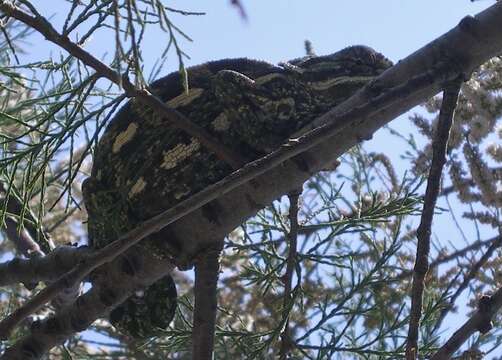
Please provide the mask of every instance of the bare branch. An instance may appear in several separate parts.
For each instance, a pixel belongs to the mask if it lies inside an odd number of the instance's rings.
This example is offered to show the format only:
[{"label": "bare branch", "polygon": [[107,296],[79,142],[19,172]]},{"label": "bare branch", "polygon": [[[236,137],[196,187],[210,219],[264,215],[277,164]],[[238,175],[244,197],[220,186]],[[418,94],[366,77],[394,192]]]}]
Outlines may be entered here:
[{"label": "bare branch", "polygon": [[[490,248],[494,246],[494,243],[498,243],[502,242],[502,236],[498,236],[485,240],[480,240],[476,241],[469,245],[463,248],[453,252],[447,255],[440,255],[433,261],[429,265],[429,270],[436,268],[440,265],[460,258],[464,256],[471,251],[475,251],[479,250],[484,247],[488,247]],[[398,281],[413,275],[413,271],[407,270],[396,276],[395,279]],[[367,256],[367,254],[362,254],[362,256]]]},{"label": "bare branch", "polygon": [[286,272],[283,278],[284,283],[283,306],[283,322],[284,320],[283,330],[281,335],[280,356],[280,360],[286,360],[291,349],[292,345],[292,340],[289,327],[289,319],[293,304],[293,298],[291,293],[292,289],[293,274],[296,266],[297,256],[297,242],[299,226],[298,221],[298,214],[299,208],[298,203],[302,190],[301,188],[296,191],[290,193],[288,196],[290,204],[289,214],[290,230],[288,234],[289,246],[286,269]]},{"label": "bare branch", "polygon": [[[98,318],[104,317],[117,305],[121,303],[135,290],[139,288],[144,288],[169,273],[172,269],[167,260],[152,256],[147,259],[148,264],[137,272],[135,277],[123,273],[121,260],[113,269],[107,268],[107,278],[98,279],[93,285],[92,289],[82,295],[71,305],[59,311],[53,316],[43,321],[38,321],[31,326],[31,334],[18,341],[2,355],[0,359],[39,359],[51,348],[61,343],[68,337],[77,332],[85,330]],[[130,256],[134,256],[135,252],[131,250]],[[106,284],[109,280],[112,284]]]},{"label": "bare branch", "polygon": [[446,153],[448,141],[461,84],[461,79],[447,84],[443,94],[443,102],[441,108],[437,130],[433,142],[433,151],[431,167],[428,178],[424,202],[420,224],[417,230],[417,246],[414,270],[412,292],[411,296],[412,298],[410,314],[410,323],[406,348],[406,360],[413,360],[417,358],[418,354],[418,333],[422,311],[422,307],[424,284],[425,277],[429,268],[428,260],[430,248],[430,237],[433,217],[437,199],[439,193],[441,178],[443,167],[446,161]]},{"label": "bare branch", "polygon": [[4,182],[0,180],[0,201],[7,204],[2,204],[2,208],[16,217],[16,220],[20,219],[24,220],[22,224],[14,220],[7,217],[6,222],[6,230],[8,238],[13,241],[16,247],[23,255],[28,256],[35,253],[42,255],[50,251],[53,246],[49,233],[40,228],[42,226],[37,226],[37,222],[36,218],[29,209],[25,209],[24,205],[17,195],[15,189],[11,187],[5,189]]},{"label": "bare branch", "polygon": [[243,20],[247,20],[248,18],[247,13],[241,1],[239,0],[232,0],[230,1],[233,6],[236,7],[239,13],[239,14]]},{"label": "bare branch", "polygon": [[70,270],[85,257],[89,255],[90,249],[86,247],[60,246],[46,256],[33,257],[28,259],[17,258],[7,262],[0,264],[0,286],[4,286],[17,283],[36,283],[40,281],[52,281],[57,279]]}]

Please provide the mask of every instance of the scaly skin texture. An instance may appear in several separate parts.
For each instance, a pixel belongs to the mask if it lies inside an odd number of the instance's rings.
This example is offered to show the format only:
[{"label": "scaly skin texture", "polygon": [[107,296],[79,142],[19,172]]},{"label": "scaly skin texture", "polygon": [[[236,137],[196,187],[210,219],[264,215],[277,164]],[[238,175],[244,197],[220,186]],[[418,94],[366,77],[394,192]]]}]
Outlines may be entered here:
[{"label": "scaly skin texture", "polygon": [[[249,160],[257,159],[276,148],[292,135],[319,116],[343,101],[391,65],[390,61],[370,48],[355,45],[328,56],[297,58],[279,67],[260,61],[245,59],[229,59],[211,62],[188,69],[189,93],[185,93],[178,73],[173,73],[151,84],[153,92],[169,105],[182,113],[232,150]],[[108,126],[96,149],[91,177],[85,181],[83,188],[85,204],[89,215],[88,223],[89,237],[92,246],[100,248],[143,221],[156,215],[226,176],[232,171],[231,167],[201,146],[198,140],[171,126],[167,120],[155,116],[152,111],[140,106],[133,100],[123,107]],[[142,251],[150,251],[158,256],[176,256],[183,253],[184,243],[169,241],[169,233],[161,231],[138,245]],[[132,315],[124,315],[132,309],[140,309],[141,298],[136,297],[134,307],[125,305],[129,311],[120,311],[122,320],[116,325],[125,332],[136,336],[136,329],[128,330]],[[160,304],[171,309],[176,297],[175,288],[168,300],[157,297]],[[159,326],[141,326],[141,336],[151,336]],[[136,316],[145,317],[145,309],[136,311]],[[171,282],[171,278],[160,280]]]}]

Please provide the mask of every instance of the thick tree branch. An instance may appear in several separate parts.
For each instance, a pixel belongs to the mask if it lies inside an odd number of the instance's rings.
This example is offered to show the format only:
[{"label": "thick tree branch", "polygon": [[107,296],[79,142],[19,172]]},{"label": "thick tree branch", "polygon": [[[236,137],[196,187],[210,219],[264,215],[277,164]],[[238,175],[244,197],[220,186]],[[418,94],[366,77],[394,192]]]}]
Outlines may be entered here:
[{"label": "thick tree branch", "polygon": [[36,283],[40,281],[53,281],[59,278],[71,269],[85,257],[89,255],[92,250],[86,247],[60,246],[46,256],[34,257],[27,259],[16,258],[10,261],[0,264],[0,286],[4,286],[19,283]]},{"label": "thick tree branch", "polygon": [[0,359],[39,359],[51,348],[61,343],[75,333],[86,329],[98,318],[104,317],[118,304],[122,303],[131,293],[139,288],[145,288],[164,276],[172,270],[172,266],[169,261],[155,256],[145,257],[138,256],[139,249],[132,249],[126,256],[137,261],[146,261],[148,266],[139,266],[134,276],[126,275],[123,270],[123,261],[117,260],[114,265],[106,269],[106,277],[101,278],[94,282],[92,289],[80,296],[74,304],[61,310],[54,316],[46,320],[34,323],[30,334],[5,351]]},{"label": "thick tree branch", "polygon": [[[17,252],[29,258],[37,264],[49,265],[45,259],[45,254],[50,252],[54,246],[49,234],[41,225],[36,226],[37,221],[29,208],[25,207],[20,199],[14,186],[10,186],[6,190],[3,182],[0,182],[0,195],[2,199],[3,207],[8,213],[5,222],[5,227],[4,231],[8,239],[14,243]],[[0,273],[3,278],[8,278],[11,282],[23,276],[22,282],[27,289],[31,290],[35,288],[39,280],[40,273],[34,272],[35,268],[29,269],[24,266],[24,273],[20,267],[27,264],[27,261],[20,260],[19,262],[10,262],[18,266],[11,266],[6,269],[6,273]],[[73,302],[77,297],[80,291],[80,284],[75,284],[71,287],[63,289],[53,300],[53,304],[56,308],[60,308]],[[58,272],[61,275],[70,269],[67,266]],[[52,267],[52,272],[57,272],[57,262]],[[50,257],[51,261],[57,259],[54,257]],[[22,221],[22,226],[18,223]]]},{"label": "thick tree branch", "polygon": [[448,84],[444,91],[442,105],[440,111],[438,124],[432,146],[433,150],[431,168],[428,176],[423,208],[421,218],[420,224],[417,230],[417,247],[413,278],[413,283],[411,297],[410,323],[406,348],[406,360],[415,360],[418,355],[418,334],[422,310],[423,293],[425,285],[425,277],[429,269],[429,265],[428,261],[430,249],[430,239],[433,217],[437,199],[441,185],[441,178],[444,165],[446,161],[446,153],[448,140],[461,85],[461,80],[455,80]]},{"label": "thick tree branch", "polygon": [[3,230],[8,240],[12,242],[14,246],[18,253],[28,257],[32,257],[43,256],[44,252],[40,248],[40,247],[32,238],[26,228],[20,228],[18,223],[11,217],[7,216],[5,219],[5,226]]},{"label": "thick tree branch", "polygon": [[[412,79],[422,76],[431,69],[437,69],[445,65],[467,74],[491,57],[502,51],[502,3],[497,3],[475,17],[467,17],[454,29],[400,62],[380,76],[378,81],[315,121],[312,127],[333,122],[334,135],[307,150],[306,144],[294,145],[293,141],[285,148],[302,148],[290,155],[303,153],[290,160],[285,156],[280,162],[277,154],[260,161],[273,162],[268,168],[256,170],[261,162],[250,164],[244,172],[236,172],[225,181],[238,178],[231,189],[223,189],[210,199],[219,198],[213,203],[218,207],[221,221],[217,224],[206,216],[205,212],[199,209],[182,218],[188,211],[177,217],[177,221],[163,231],[162,237],[168,244],[172,241],[183,245],[177,257],[188,261],[193,258],[201,251],[210,247],[214,243],[214,239],[220,239],[261,208],[283,194],[297,188],[313,173],[321,169],[362,139],[369,138],[374,132],[392,119],[435,94],[442,88],[448,76],[430,77],[428,83],[399,95],[395,93],[397,100],[386,104],[375,103],[372,111],[355,113],[353,118],[343,115],[354,109],[364,106],[380,87],[381,91],[394,88],[403,82],[403,79]],[[39,356],[71,335],[62,330],[51,329],[50,336],[36,339],[34,333],[19,342],[6,358],[15,358],[23,346],[29,346],[35,342]],[[147,254],[141,252],[134,254],[140,259],[146,259],[142,264],[143,274],[152,278],[160,278],[162,270],[154,267]],[[92,304],[92,308],[85,303],[77,307],[78,301],[68,312],[92,310],[94,316],[105,313],[113,304]],[[102,287],[113,288],[115,294],[127,293],[128,284],[117,284],[117,278],[112,279],[102,279]],[[119,260],[104,266],[103,272],[111,273],[121,266]],[[46,329],[54,319],[60,319],[59,315],[42,323],[41,328]],[[203,196],[195,195],[190,201],[196,204]],[[191,239],[191,241],[180,241],[180,239]],[[145,276],[144,281],[152,280]],[[209,191],[214,191],[215,187],[211,187]],[[187,203],[183,202],[186,211]],[[239,178],[235,174],[243,174]],[[247,181],[254,177],[253,182]],[[206,191],[204,196],[209,196]]]},{"label": "thick tree branch", "polygon": [[104,77],[116,84],[123,87],[126,93],[130,97],[135,97],[144,104],[149,106],[157,113],[161,116],[166,117],[173,125],[199,140],[201,144],[235,169],[240,168],[246,161],[225,146],[202,128],[192,122],[186,117],[177,111],[169,107],[160,99],[151,93],[146,89],[140,89],[132,84],[126,74],[122,75],[117,72],[72,41],[66,36],[59,33],[50,23],[47,19],[37,13],[33,15],[26,13],[14,5],[10,1],[0,0],[0,10],[5,14],[20,21],[39,32],[49,41],[59,46],[81,61],[86,65],[94,69],[100,77]]},{"label": "thick tree branch", "polygon": [[[105,247],[94,252],[88,256],[81,259],[77,266],[56,281],[49,285],[15,311],[0,322],[0,339],[6,339],[14,328],[17,325],[28,316],[38,310],[45,304],[55,298],[64,289],[73,287],[83,281],[88,274],[100,266],[113,260],[144,238],[149,235],[158,231],[166,225],[163,216],[157,216],[140,224],[138,227],[128,232],[116,240],[111,242]],[[169,223],[176,219],[177,214],[171,215],[169,210],[162,214],[170,214]],[[179,205],[185,205],[184,201]]]}]

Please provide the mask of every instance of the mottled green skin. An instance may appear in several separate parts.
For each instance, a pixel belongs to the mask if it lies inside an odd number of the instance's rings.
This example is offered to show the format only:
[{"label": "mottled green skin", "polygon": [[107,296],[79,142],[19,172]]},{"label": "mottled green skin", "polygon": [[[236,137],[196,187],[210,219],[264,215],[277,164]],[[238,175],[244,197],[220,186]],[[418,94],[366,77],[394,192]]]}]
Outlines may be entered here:
[{"label": "mottled green skin", "polygon": [[177,304],[177,295],[175,283],[172,278],[168,276],[152,284],[146,291],[135,294],[128,298],[124,303],[113,310],[110,314],[109,318],[111,323],[121,332],[137,339],[143,339],[162,334],[168,327],[174,315]]},{"label": "mottled green skin", "polygon": [[[245,59],[231,59],[211,62],[188,69],[189,89],[188,100],[184,98],[179,73],[174,73],[153,83],[151,87],[156,94],[235,152],[247,159],[255,159],[275,149],[291,135],[348,97],[392,64],[385,58],[367,47],[350,47],[332,55],[297,59],[279,67],[260,61]],[[187,134],[171,126],[168,121],[153,115],[151,111],[131,101],[119,111],[106,130],[96,150],[91,178],[84,183],[84,197],[89,216],[88,225],[91,244],[96,247],[102,247],[125,231],[132,229],[140,222],[158,214],[226,176],[233,170]],[[162,231],[141,244],[160,257],[182,251],[183,244],[158,240],[168,240],[169,236]],[[331,81],[329,86],[321,83]]]}]

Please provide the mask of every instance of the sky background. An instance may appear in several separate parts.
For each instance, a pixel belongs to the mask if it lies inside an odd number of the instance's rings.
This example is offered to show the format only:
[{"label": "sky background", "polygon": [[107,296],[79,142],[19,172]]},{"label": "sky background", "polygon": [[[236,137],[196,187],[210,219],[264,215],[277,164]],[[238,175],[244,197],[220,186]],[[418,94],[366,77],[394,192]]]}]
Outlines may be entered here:
[{"label": "sky background", "polygon": [[[170,20],[194,40],[190,42],[178,36],[180,46],[191,58],[184,60],[186,67],[208,61],[226,58],[246,57],[277,63],[306,55],[303,42],[310,39],[317,54],[323,55],[335,52],[347,46],[359,44],[368,45],[381,52],[395,62],[407,56],[454,27],[465,15],[474,15],[493,4],[494,0],[481,0],[473,2],[466,0],[350,0],[342,1],[312,0],[308,1],[288,0],[241,0],[248,17],[247,21],[243,20],[235,7],[230,5],[230,0],[183,1],[177,0],[164,2],[171,7],[191,11],[205,12],[204,16],[185,16],[172,13]],[[146,33],[143,48],[144,72],[147,77],[168,42],[168,35],[156,29]],[[91,38],[85,46],[93,54],[106,60],[114,55],[114,34],[109,30]],[[43,14],[50,17],[57,28],[61,28],[69,2],[61,0],[33,0]],[[47,42],[39,35],[35,35],[28,50],[26,60],[31,61],[50,56],[58,58],[60,50]],[[384,132],[380,131],[368,145],[379,151],[391,150],[389,154],[398,160],[399,155],[394,144]],[[171,51],[165,67],[161,72],[161,76],[178,69],[178,57]],[[391,123],[392,127],[407,133],[410,125],[405,114]]]},{"label": "sky background", "polygon": [[[181,48],[192,58],[185,61],[188,66],[222,58],[245,57],[259,59],[275,63],[304,55],[304,40],[309,38],[318,54],[329,54],[349,45],[362,44],[370,46],[383,53],[393,61],[403,58],[453,27],[466,15],[473,15],[493,4],[494,0],[481,0],[474,2],[467,0],[364,0],[337,1],[317,0],[304,1],[292,0],[241,0],[249,18],[245,22],[228,0],[184,1],[165,1],[172,8],[205,12],[205,16],[187,16],[172,14],[171,20],[192,38],[193,42],[181,41]],[[147,33],[143,47],[146,70],[152,65],[167,41],[167,36],[159,31]],[[61,25],[61,15],[68,6],[68,2],[60,0],[33,0],[44,15],[51,16],[55,26]],[[113,54],[113,39],[102,33],[92,39],[86,46],[96,55]],[[55,53],[54,48],[39,38],[31,43],[38,58],[43,53]],[[172,55],[167,72],[177,68],[177,59]]]},{"label": "sky background", "polygon": [[[185,10],[206,12],[205,16],[186,16],[171,14],[171,21],[193,39],[192,43],[179,38],[181,47],[191,58],[185,60],[185,65],[189,66],[224,58],[247,57],[276,63],[305,55],[304,42],[307,38],[312,42],[315,52],[320,55],[328,54],[350,45],[361,44],[368,45],[381,52],[395,62],[407,56],[454,27],[465,15],[473,15],[494,4],[494,0],[481,0],[474,2],[467,0],[368,0],[364,1],[350,0],[342,1],[312,0],[308,1],[286,0],[241,0],[249,17],[245,22],[235,7],[231,6],[229,0],[183,1],[165,1],[171,7]],[[143,57],[147,75],[168,41],[167,35],[159,31],[146,32],[143,48]],[[366,145],[371,149],[388,154],[394,160],[398,160],[403,145],[385,131],[380,131]],[[26,61],[35,60],[51,55],[58,58],[60,50],[50,45],[41,36],[35,35],[27,48]],[[99,58],[110,59],[114,54],[113,33],[93,37],[85,47]],[[53,24],[60,29],[62,20],[59,14],[66,13],[68,2],[60,0],[35,0],[34,4],[47,16],[52,16]],[[441,218],[436,218],[434,230],[435,236],[455,242],[456,236],[450,225],[442,224]],[[391,122],[391,126],[405,133],[413,130],[406,114]],[[171,53],[167,65],[162,74],[166,74],[179,68],[176,54]],[[462,315],[456,315],[451,325],[455,326],[464,319]],[[471,234],[468,228],[465,233]]]}]

